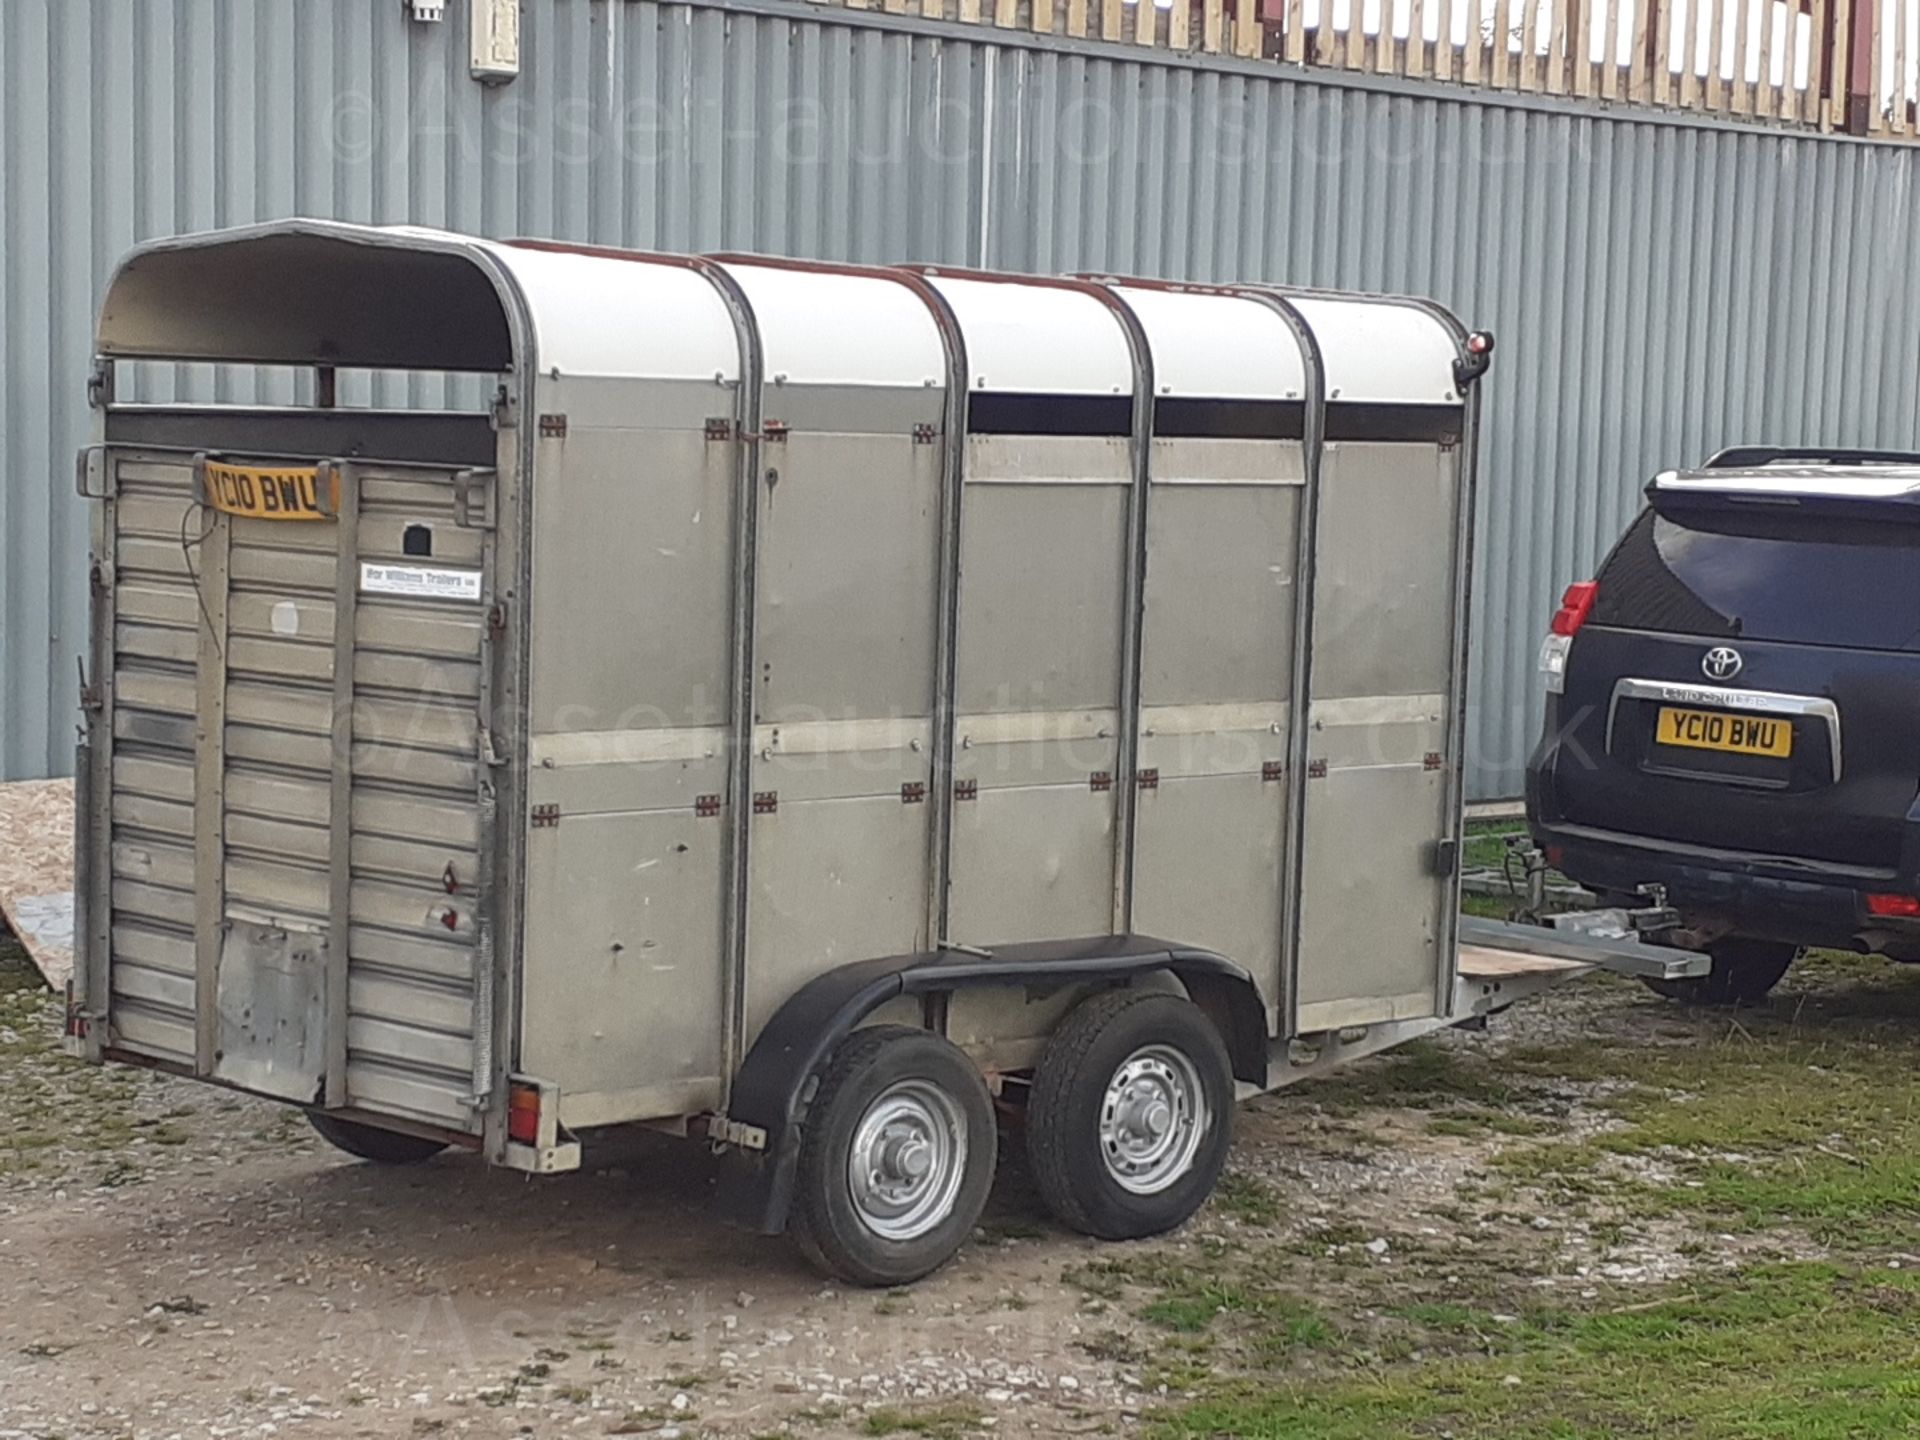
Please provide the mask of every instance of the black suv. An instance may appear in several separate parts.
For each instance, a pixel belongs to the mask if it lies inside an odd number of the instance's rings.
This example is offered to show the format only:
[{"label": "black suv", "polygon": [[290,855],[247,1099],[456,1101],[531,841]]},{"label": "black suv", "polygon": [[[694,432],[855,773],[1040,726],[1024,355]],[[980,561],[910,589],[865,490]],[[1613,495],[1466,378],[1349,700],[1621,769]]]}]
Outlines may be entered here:
[{"label": "black suv", "polygon": [[1648,982],[1674,997],[1721,1004],[1756,1000],[1771,990],[1804,946],[1838,947],[1920,961],[1920,455],[1746,448],[1722,453],[1697,472],[1660,474],[1647,488],[1648,503],[1591,581],[1570,586],[1540,656],[1549,696],[1544,735],[1527,768],[1530,831],[1551,865],[1613,904],[1643,904],[1661,891],[1682,920],[1673,940],[1712,955],[1711,973],[1694,980]]}]

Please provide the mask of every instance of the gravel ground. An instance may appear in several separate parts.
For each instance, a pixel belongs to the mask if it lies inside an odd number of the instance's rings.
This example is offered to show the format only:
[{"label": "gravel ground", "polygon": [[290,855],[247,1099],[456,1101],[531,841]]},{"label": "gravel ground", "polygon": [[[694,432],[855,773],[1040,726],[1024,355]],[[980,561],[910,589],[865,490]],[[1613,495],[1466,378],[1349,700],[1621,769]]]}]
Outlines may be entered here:
[{"label": "gravel ground", "polygon": [[[785,1243],[732,1233],[706,1214],[712,1167],[694,1146],[648,1136],[596,1154],[578,1174],[534,1180],[451,1155],[407,1171],[358,1164],[326,1148],[287,1110],[153,1074],[79,1067],[58,1054],[53,998],[15,986],[0,1002],[0,1437],[514,1435],[1004,1434],[1129,1433],[1167,1396],[1148,1358],[1163,1336],[1131,1311],[1092,1297],[1074,1275],[1144,1252],[1173,1259],[1247,1229],[1324,1261],[1329,1295],[1361,1269],[1375,1282],[1406,1255],[1491,1257],[1542,1285],[1576,1288],[1669,1278],[1686,1267],[1687,1235],[1645,1232],[1625,1246],[1516,1203],[1511,1187],[1485,1185],[1487,1160],[1520,1125],[1574,1135],[1599,1125],[1592,1084],[1546,1082],[1491,1106],[1518,1116],[1507,1129],[1439,1126],[1396,1091],[1392,1059],[1368,1063],[1355,1077],[1256,1100],[1242,1114],[1229,1188],[1184,1233],[1150,1246],[1099,1246],[1044,1222],[1018,1164],[1011,1161],[977,1239],[947,1270],[906,1292],[850,1292],[824,1284]],[[1589,979],[1521,1005],[1484,1034],[1450,1034],[1426,1049],[1427,1063],[1615,1031],[1677,1044],[1693,1033],[1635,987]],[[1410,1294],[1436,1283],[1432,1265],[1408,1268]]]}]

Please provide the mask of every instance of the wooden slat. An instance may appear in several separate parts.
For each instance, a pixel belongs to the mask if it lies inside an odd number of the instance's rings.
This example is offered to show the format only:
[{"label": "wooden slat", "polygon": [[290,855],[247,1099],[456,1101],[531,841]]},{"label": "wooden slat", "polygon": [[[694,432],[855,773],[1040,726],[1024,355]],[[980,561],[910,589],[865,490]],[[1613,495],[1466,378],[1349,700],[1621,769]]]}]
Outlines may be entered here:
[{"label": "wooden slat", "polygon": [[1654,104],[1669,105],[1674,99],[1673,73],[1673,45],[1675,36],[1674,5],[1670,0],[1653,0],[1657,10],[1656,22],[1658,35],[1652,66],[1651,98]]},{"label": "wooden slat", "polygon": [[1826,125],[1835,131],[1847,130],[1847,77],[1853,54],[1853,0],[1834,0],[1834,80],[1826,93]]},{"label": "wooden slat", "polygon": [[1134,40],[1136,44],[1150,47],[1158,45],[1159,31],[1159,11],[1153,0],[1134,0]]},{"label": "wooden slat", "polygon": [[1708,50],[1705,65],[1705,78],[1703,101],[1706,108],[1714,110],[1723,109],[1727,91],[1723,70],[1726,11],[1729,4],[1737,3],[1737,0],[1702,0],[1708,5],[1710,18]]},{"label": "wooden slat", "polygon": [[[1344,41],[1345,67],[1352,70],[1365,69],[1365,36],[1363,0],[1349,0],[1348,25]],[[1322,0],[1323,6],[1330,4],[1332,0]]]},{"label": "wooden slat", "polygon": [[1629,75],[1629,97],[1638,103],[1649,103],[1652,98],[1652,76],[1650,60],[1650,38],[1653,21],[1652,9],[1654,5],[1670,3],[1670,0],[1629,0],[1632,5],[1631,56]]},{"label": "wooden slat", "polygon": [[1512,32],[1518,17],[1518,0],[1497,0],[1492,40],[1493,47],[1491,83],[1495,88],[1507,89],[1513,80]]},{"label": "wooden slat", "polygon": [[1380,0],[1380,11],[1379,28],[1372,37],[1373,49],[1371,69],[1378,74],[1392,74],[1396,69],[1397,41],[1396,37],[1397,7],[1396,0]]},{"label": "wooden slat", "polygon": [[1871,134],[1886,133],[1887,122],[1882,110],[1881,97],[1887,93],[1885,51],[1886,34],[1885,19],[1886,0],[1880,0],[1873,7],[1873,22],[1871,34],[1871,68],[1872,82],[1868,129]]},{"label": "wooden slat", "polygon": [[1548,19],[1547,53],[1544,59],[1544,88],[1550,94],[1565,94],[1571,89],[1570,51],[1571,0],[1554,0]]},{"label": "wooden slat", "polygon": [[981,0],[958,0],[958,18],[965,23],[978,23],[981,19]]},{"label": "wooden slat", "polygon": [[1464,68],[1463,79],[1470,84],[1482,82],[1485,72],[1486,46],[1482,26],[1479,0],[1464,0],[1466,11],[1466,25],[1464,41]]},{"label": "wooden slat", "polygon": [[1620,0],[1607,0],[1604,15],[1604,27],[1598,62],[1600,67],[1600,94],[1607,99],[1619,99],[1621,79],[1618,52],[1618,41],[1621,15]]},{"label": "wooden slat", "polygon": [[1521,0],[1523,11],[1521,22],[1521,42],[1518,83],[1521,90],[1531,93],[1539,93],[1545,89],[1545,63],[1541,54],[1540,17],[1541,6],[1538,0]]},{"label": "wooden slat", "polygon": [[1205,0],[1203,12],[1203,23],[1202,42],[1206,53],[1222,53],[1226,47],[1226,30],[1225,25],[1226,9],[1225,0]]},{"label": "wooden slat", "polygon": [[1110,41],[1120,41],[1123,37],[1123,26],[1125,14],[1125,6],[1122,0],[1103,0],[1101,15],[1101,38]]},{"label": "wooden slat", "polygon": [[1804,51],[1807,82],[1805,89],[1796,92],[1793,88],[1800,68],[1802,50],[1797,21],[1790,8],[1787,52],[1785,61],[1788,91],[1786,102],[1791,117],[1810,124],[1819,124],[1821,117],[1821,87],[1823,42],[1830,13],[1826,0],[1810,0],[1808,25]]},{"label": "wooden slat", "polygon": [[1033,33],[1052,33],[1055,27],[1055,18],[1056,0],[1031,0],[1030,11],[1030,26]]},{"label": "wooden slat", "polygon": [[1429,72],[1427,39],[1426,35],[1429,13],[1428,0],[1412,0],[1403,74],[1423,78]]},{"label": "wooden slat", "polygon": [[993,23],[998,28],[1012,28],[1017,25],[1019,4],[1017,0],[994,0]]},{"label": "wooden slat", "polygon": [[944,19],[946,8],[945,0],[920,0],[920,13],[924,18],[935,19]]},{"label": "wooden slat", "polygon": [[1734,36],[1730,104],[1734,113],[1744,115],[1753,113],[1755,101],[1754,87],[1750,75],[1751,26],[1754,0],[1728,0],[1733,8],[1732,24]]},{"label": "wooden slat", "polygon": [[1894,134],[1907,134],[1907,61],[1912,51],[1907,41],[1908,28],[1912,22],[1912,13],[1908,8],[1909,0],[1881,0],[1893,29],[1893,74],[1880,83],[1880,94],[1886,95],[1893,112],[1886,127]]},{"label": "wooden slat", "polygon": [[1172,0],[1168,13],[1167,42],[1169,48],[1175,51],[1185,51],[1190,48],[1192,0]]},{"label": "wooden slat", "polygon": [[1088,31],[1088,0],[1066,0],[1064,20],[1066,34],[1074,38],[1086,38]]},{"label": "wooden slat", "polygon": [[1262,54],[1264,37],[1259,11],[1259,0],[1234,0],[1233,51],[1240,58],[1257,58]]},{"label": "wooden slat", "polygon": [[[1759,84],[1761,88],[1757,100],[1757,113],[1770,118],[1793,114],[1787,98],[1794,93],[1794,43],[1798,28],[1797,8],[1783,7],[1774,0],[1763,0],[1761,8],[1761,27],[1759,62]],[[1780,65],[1782,78],[1776,83],[1773,72],[1781,59],[1781,46],[1777,37],[1783,13],[1786,25],[1784,64]]]},{"label": "wooden slat", "polygon": [[1572,0],[1569,13],[1567,46],[1571,93],[1584,97],[1593,95],[1595,87],[1595,74],[1592,49],[1592,11],[1590,7],[1596,0]]},{"label": "wooden slat", "polygon": [[882,0],[882,8],[884,12],[895,14],[905,14],[907,10],[907,0]]},{"label": "wooden slat", "polygon": [[[1307,57],[1304,21],[1304,0],[1286,0],[1284,15],[1284,57],[1286,61],[1297,64],[1304,63]],[[1324,8],[1321,15],[1323,29],[1325,21]]]},{"label": "wooden slat", "polygon": [[1438,15],[1438,34],[1433,53],[1432,74],[1439,79],[1456,80],[1461,72],[1462,55],[1453,42],[1454,27],[1463,7],[1462,0],[1434,0]]}]

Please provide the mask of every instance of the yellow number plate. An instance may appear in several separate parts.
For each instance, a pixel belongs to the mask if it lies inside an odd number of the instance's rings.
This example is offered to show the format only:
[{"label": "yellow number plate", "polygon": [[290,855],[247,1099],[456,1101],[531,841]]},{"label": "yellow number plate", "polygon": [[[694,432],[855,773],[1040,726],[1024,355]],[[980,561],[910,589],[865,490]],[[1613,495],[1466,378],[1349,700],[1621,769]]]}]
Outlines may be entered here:
[{"label": "yellow number plate", "polygon": [[1734,753],[1785,758],[1791,756],[1793,737],[1791,721],[1784,718],[1742,715],[1664,707],[1658,713],[1656,738],[1661,744]]},{"label": "yellow number plate", "polygon": [[338,508],[334,478],[330,472],[323,477],[318,467],[276,467],[244,466],[209,460],[203,463],[204,500],[211,507],[235,516],[273,520],[313,521],[334,519]]}]

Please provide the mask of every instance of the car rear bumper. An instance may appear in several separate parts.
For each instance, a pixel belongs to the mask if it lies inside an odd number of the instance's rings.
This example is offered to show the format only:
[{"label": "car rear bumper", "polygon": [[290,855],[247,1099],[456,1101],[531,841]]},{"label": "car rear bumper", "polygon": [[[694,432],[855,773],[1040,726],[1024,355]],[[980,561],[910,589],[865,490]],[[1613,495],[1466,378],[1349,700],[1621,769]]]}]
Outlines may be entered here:
[{"label": "car rear bumper", "polygon": [[1567,823],[1550,823],[1531,816],[1530,832],[1556,869],[1595,893],[1632,895],[1649,885],[1663,886],[1669,903],[1692,923],[1722,921],[1736,934],[1813,946],[1870,951],[1920,960],[1920,921],[1868,915],[1864,898],[1868,893],[1912,893],[1914,886],[1891,872],[1639,838]]}]

